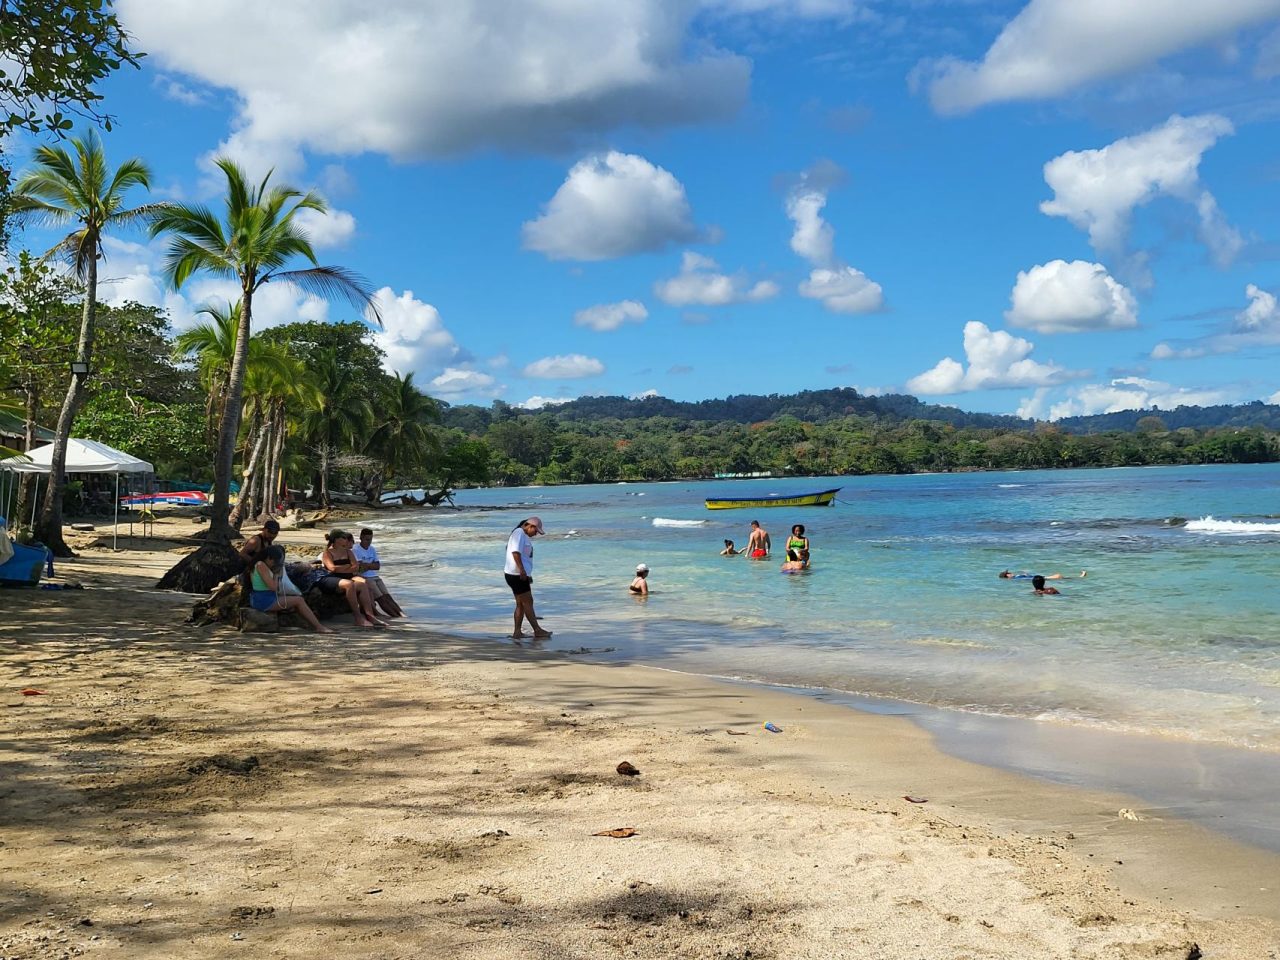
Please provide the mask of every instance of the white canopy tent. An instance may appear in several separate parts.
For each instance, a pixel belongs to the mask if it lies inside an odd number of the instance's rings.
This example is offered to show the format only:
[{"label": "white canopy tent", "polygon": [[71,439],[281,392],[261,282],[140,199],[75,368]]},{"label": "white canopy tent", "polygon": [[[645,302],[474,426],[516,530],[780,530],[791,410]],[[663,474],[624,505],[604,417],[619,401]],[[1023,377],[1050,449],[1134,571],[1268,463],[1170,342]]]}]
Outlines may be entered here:
[{"label": "white canopy tent", "polygon": [[[152,464],[97,441],[72,438],[68,440],[64,472],[68,474],[94,474],[107,473],[116,475],[113,527],[113,550],[118,539],[119,474],[153,474],[155,469]],[[50,474],[51,470],[53,444],[29,450],[25,455],[0,460],[0,469],[14,473]]]}]

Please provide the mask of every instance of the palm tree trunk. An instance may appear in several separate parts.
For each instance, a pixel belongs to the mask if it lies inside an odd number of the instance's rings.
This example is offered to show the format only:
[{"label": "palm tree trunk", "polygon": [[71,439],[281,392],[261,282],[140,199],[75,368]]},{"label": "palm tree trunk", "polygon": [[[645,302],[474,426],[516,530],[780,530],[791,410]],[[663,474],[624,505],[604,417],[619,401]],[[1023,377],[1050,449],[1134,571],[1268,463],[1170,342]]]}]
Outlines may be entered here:
[{"label": "palm tree trunk", "polygon": [[274,513],[276,505],[279,500],[287,500],[287,492],[282,492],[279,488],[284,446],[287,436],[287,422],[283,403],[279,403],[275,412],[275,430],[270,471],[268,477],[271,492],[268,498],[267,510]]},{"label": "palm tree trunk", "polygon": [[[239,498],[229,517],[229,523],[238,530],[245,516],[256,516],[257,512],[254,491],[259,460],[264,448],[268,427],[263,423],[243,471]],[[254,416],[250,432],[257,426],[258,416]]]},{"label": "palm tree trunk", "polygon": [[253,277],[247,277],[242,285],[242,316],[236,339],[223,407],[214,466],[214,479],[210,526],[206,539],[227,544],[236,537],[237,531],[228,521],[230,510],[229,498],[232,473],[242,411],[243,387],[251,328],[252,309]]},{"label": "palm tree trunk", "polygon": [[[62,534],[62,499],[65,486],[65,468],[68,442],[75,416],[81,402],[86,374],[72,373],[55,430],[50,472],[42,506],[36,528],[36,537],[58,557],[76,556],[65,543]],[[75,361],[87,367],[91,360],[96,316],[98,263],[96,254],[88,263],[84,305]]]}]

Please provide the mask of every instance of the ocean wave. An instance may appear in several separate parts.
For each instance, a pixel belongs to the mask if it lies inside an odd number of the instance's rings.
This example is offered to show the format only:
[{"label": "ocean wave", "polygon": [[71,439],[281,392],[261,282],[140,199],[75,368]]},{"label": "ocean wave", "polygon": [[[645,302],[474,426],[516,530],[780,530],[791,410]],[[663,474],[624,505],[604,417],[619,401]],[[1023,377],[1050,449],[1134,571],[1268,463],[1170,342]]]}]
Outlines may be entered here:
[{"label": "ocean wave", "polygon": [[1185,523],[1184,529],[1190,532],[1217,534],[1248,535],[1280,535],[1280,522],[1267,523],[1230,520],[1218,520],[1211,516],[1207,516],[1196,520],[1190,520]]},{"label": "ocean wave", "polygon": [[998,488],[1005,489],[1018,488],[1026,486],[1026,484],[1018,483],[1001,483],[996,485]]},{"label": "ocean wave", "polygon": [[673,519],[658,517],[652,519],[652,525],[656,527],[673,527],[680,528],[705,526],[708,522],[707,520],[693,520]]}]

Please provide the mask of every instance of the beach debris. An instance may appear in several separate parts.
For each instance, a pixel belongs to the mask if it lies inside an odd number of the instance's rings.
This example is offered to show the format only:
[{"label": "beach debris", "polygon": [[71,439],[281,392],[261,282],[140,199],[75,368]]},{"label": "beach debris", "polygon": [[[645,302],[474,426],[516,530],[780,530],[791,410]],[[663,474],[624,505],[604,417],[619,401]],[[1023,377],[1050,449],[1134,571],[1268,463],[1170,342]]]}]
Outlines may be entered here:
[{"label": "beach debris", "polygon": [[922,804],[928,802],[928,798],[914,796],[912,795],[905,795],[901,798],[909,802],[915,804]]},{"label": "beach debris", "polygon": [[639,776],[640,770],[628,761],[624,760],[617,765],[616,770],[618,774],[630,777]]},{"label": "beach debris", "polygon": [[765,730],[775,734],[784,732],[783,729],[772,722],[766,722],[762,725]]},{"label": "beach debris", "polygon": [[726,729],[726,733],[731,736],[746,736],[748,735],[746,731],[739,731],[730,729]]},{"label": "beach debris", "polygon": [[593,836],[609,837],[614,838],[628,838],[637,835],[638,831],[633,827],[620,827],[594,833]]},{"label": "beach debris", "polygon": [[1117,815],[1120,819],[1134,821],[1141,821],[1146,819],[1133,809],[1127,808],[1121,808]]},{"label": "beach debris", "polygon": [[45,691],[33,688],[25,688],[21,690],[21,695],[26,696],[32,696],[45,695]]},{"label": "beach debris", "polygon": [[379,894],[383,892],[383,888],[376,887],[365,890],[365,894],[370,895]]}]

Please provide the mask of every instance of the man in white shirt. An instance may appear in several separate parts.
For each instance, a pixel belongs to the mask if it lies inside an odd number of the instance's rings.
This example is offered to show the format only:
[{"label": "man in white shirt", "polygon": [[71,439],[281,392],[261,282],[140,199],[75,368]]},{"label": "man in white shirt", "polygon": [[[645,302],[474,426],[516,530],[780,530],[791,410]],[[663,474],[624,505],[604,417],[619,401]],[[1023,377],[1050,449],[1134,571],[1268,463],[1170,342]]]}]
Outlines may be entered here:
[{"label": "man in white shirt", "polygon": [[360,532],[359,544],[352,544],[352,552],[358,562],[360,575],[367,582],[370,598],[374,604],[381,607],[390,617],[405,617],[404,612],[389,592],[380,573],[380,561],[376,548],[372,546],[373,531],[369,528],[363,528]]},{"label": "man in white shirt", "polygon": [[515,603],[513,639],[524,639],[523,622],[527,619],[534,631],[533,638],[548,638],[553,634],[540,626],[534,611],[532,590],[533,552],[532,538],[544,532],[541,519],[535,516],[524,520],[514,528],[508,540],[504,568],[504,576],[513,593]]}]

